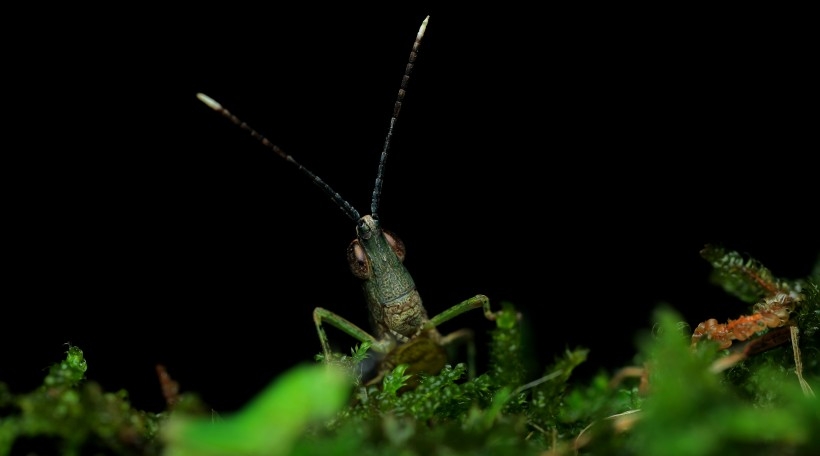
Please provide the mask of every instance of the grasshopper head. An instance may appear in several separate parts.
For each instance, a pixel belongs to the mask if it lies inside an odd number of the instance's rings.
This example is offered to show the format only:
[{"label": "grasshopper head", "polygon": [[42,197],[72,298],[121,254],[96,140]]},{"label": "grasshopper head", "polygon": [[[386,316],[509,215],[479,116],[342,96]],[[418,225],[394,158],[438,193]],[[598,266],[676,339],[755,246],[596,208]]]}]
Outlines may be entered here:
[{"label": "grasshopper head", "polygon": [[348,260],[352,273],[360,279],[366,280],[372,277],[374,265],[373,257],[384,261],[392,254],[398,261],[387,261],[391,263],[400,263],[404,260],[406,251],[403,242],[391,232],[382,229],[378,220],[370,215],[365,215],[357,221],[357,239],[353,240],[348,248]]}]

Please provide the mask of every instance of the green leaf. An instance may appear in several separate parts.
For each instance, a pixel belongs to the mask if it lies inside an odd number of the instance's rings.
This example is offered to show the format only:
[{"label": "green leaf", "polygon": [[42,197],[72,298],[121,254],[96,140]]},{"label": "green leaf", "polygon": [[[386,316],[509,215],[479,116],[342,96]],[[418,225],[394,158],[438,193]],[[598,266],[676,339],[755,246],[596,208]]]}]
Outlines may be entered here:
[{"label": "green leaf", "polygon": [[350,390],[348,378],[339,368],[320,365],[300,365],[282,375],[239,412],[216,423],[207,418],[172,415],[164,430],[163,436],[167,444],[165,456],[249,455],[253,454],[280,455],[288,454],[298,438],[302,435],[310,423],[329,418],[338,412],[348,400]]}]

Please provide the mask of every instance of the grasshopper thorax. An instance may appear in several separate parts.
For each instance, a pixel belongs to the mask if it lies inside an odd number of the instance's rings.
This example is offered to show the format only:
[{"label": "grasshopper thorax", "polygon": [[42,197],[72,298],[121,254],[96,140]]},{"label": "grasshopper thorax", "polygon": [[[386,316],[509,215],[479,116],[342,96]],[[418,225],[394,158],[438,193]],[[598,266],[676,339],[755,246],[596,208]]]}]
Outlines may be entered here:
[{"label": "grasshopper thorax", "polygon": [[372,322],[381,337],[388,336],[402,343],[417,333],[428,319],[412,277],[403,265],[405,254],[405,246],[399,238],[390,232],[381,228],[378,219],[370,215],[365,215],[357,221],[357,238],[352,241],[347,252],[349,266],[353,274],[363,281],[363,289],[370,311]]}]

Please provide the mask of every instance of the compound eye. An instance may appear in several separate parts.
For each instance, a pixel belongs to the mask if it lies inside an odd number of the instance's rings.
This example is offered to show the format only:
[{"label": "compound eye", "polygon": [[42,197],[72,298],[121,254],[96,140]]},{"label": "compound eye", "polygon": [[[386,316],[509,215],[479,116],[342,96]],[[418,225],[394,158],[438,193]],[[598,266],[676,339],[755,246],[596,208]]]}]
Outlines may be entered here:
[{"label": "compound eye", "polygon": [[389,245],[402,263],[405,259],[406,251],[405,246],[401,239],[399,238],[391,232],[383,229],[383,234]]},{"label": "compound eye", "polygon": [[372,272],[368,257],[357,239],[352,241],[347,250],[348,263],[351,270],[352,274],[360,279],[366,280],[371,277]]}]

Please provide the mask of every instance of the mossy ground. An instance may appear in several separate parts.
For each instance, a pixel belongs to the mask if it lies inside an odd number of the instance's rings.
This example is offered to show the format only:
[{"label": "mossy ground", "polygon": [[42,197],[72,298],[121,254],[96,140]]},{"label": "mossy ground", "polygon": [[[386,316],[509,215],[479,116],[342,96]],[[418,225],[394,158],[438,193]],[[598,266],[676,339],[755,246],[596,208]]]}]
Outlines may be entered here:
[{"label": "mossy ground", "polygon": [[156,455],[250,454],[397,455],[521,454],[544,455],[600,454],[649,455],[820,455],[820,404],[809,389],[820,389],[820,348],[817,333],[820,328],[820,264],[808,278],[792,281],[774,278],[762,265],[723,249],[708,248],[703,256],[715,266],[715,279],[736,297],[754,304],[774,289],[800,296],[789,321],[800,330],[803,388],[796,373],[795,352],[788,343],[749,357],[716,374],[714,362],[728,355],[709,342],[691,346],[691,331],[672,308],[662,307],[655,312],[656,326],[641,337],[634,378],[603,371],[586,384],[574,381],[572,371],[587,360],[585,347],[570,348],[551,365],[532,373],[513,305],[505,303],[491,335],[489,370],[469,380],[464,364],[448,366],[437,376],[422,376],[416,389],[404,391],[406,365],[397,366],[379,385],[356,385],[355,365],[367,353],[366,345],[339,359],[341,367],[308,362],[285,373],[236,414],[215,418],[194,394],[179,394],[168,388],[169,409],[157,414],[133,409],[125,392],[104,392],[96,382],[85,379],[86,361],[79,347],[70,346],[65,359],[53,365],[40,388],[26,393],[13,393],[0,382],[0,454],[91,454]]}]

